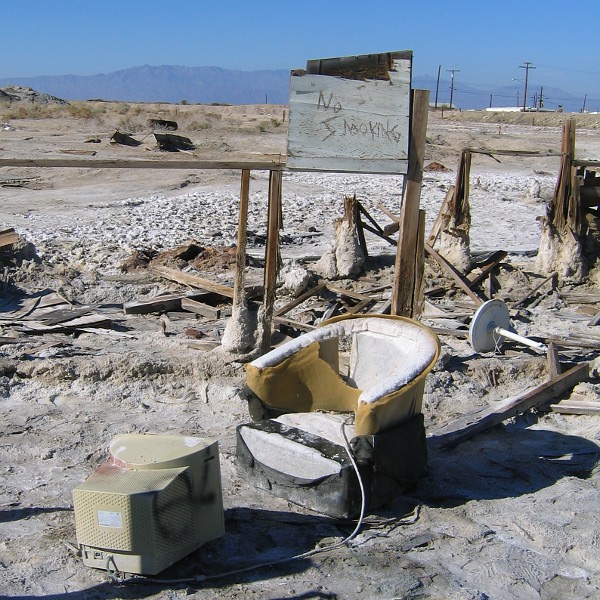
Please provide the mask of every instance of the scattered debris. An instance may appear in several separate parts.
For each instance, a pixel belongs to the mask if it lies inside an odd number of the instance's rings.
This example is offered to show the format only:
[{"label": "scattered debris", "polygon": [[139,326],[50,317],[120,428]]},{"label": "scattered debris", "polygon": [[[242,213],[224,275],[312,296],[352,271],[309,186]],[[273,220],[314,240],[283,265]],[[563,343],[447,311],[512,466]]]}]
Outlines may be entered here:
[{"label": "scattered debris", "polygon": [[195,146],[189,138],[177,135],[161,133],[153,133],[160,150],[172,152],[187,151],[191,151],[195,150]]},{"label": "scattered debris", "polygon": [[131,135],[117,131],[115,131],[111,137],[110,142],[111,144],[115,144],[135,147],[140,146],[143,142],[134,139]]},{"label": "scattered debris", "polygon": [[179,128],[177,122],[171,120],[167,120],[155,118],[151,119],[148,119],[147,123],[152,129],[168,131],[175,131]]}]

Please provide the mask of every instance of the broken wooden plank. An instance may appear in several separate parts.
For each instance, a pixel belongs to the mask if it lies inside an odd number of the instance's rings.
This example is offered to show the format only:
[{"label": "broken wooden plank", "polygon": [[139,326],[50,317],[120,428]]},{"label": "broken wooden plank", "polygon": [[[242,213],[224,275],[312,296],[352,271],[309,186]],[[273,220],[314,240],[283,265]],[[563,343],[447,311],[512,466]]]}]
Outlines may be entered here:
[{"label": "broken wooden plank", "polygon": [[498,266],[501,261],[506,257],[508,252],[501,250],[495,252],[482,263],[477,264],[477,268],[481,271],[476,274],[472,272],[466,277],[469,287],[473,288],[487,277],[494,268]]},{"label": "broken wooden plank", "polygon": [[18,241],[18,235],[13,228],[10,228],[5,230],[0,231],[0,247],[11,245]]},{"label": "broken wooden plank", "polygon": [[491,407],[480,409],[457,419],[450,423],[434,429],[431,433],[431,441],[436,447],[447,448],[455,446],[469,439],[475,435],[491,428],[510,418],[523,413],[532,408],[540,406],[562,394],[587,378],[589,374],[589,363],[583,363],[550,380],[502,402],[496,403]]},{"label": "broken wooden plank", "polygon": [[297,329],[304,331],[311,331],[317,328],[315,327],[317,326],[304,323],[283,317],[279,316],[274,316],[273,321],[281,325],[284,325],[292,328]]},{"label": "broken wooden plank", "polygon": [[550,409],[554,412],[563,414],[586,415],[600,415],[600,402],[596,401],[587,401],[566,399],[550,405]]},{"label": "broken wooden plank", "polygon": [[47,325],[42,322],[35,322],[31,321],[23,323],[20,327],[24,331],[37,333],[56,332],[71,331],[87,327],[98,327],[110,324],[111,320],[106,315],[96,314],[82,316],[65,322],[54,325]]},{"label": "broken wooden plank", "polygon": [[125,314],[145,314],[155,312],[164,312],[182,309],[182,299],[191,299],[198,300],[204,298],[210,294],[207,293],[201,294],[200,293],[172,293],[141,300],[131,301],[123,304],[123,309]]},{"label": "broken wooden plank", "polygon": [[454,267],[428,244],[425,244],[425,249],[426,253],[436,260],[441,267],[445,270],[464,292],[478,305],[483,304],[484,300],[470,288],[470,285]]},{"label": "broken wooden plank", "polygon": [[430,327],[429,328],[438,335],[447,335],[455,337],[463,338],[467,339],[469,331],[465,329],[454,329],[438,327]]},{"label": "broken wooden plank", "polygon": [[230,316],[232,311],[228,308],[215,307],[205,303],[187,297],[181,299],[181,308],[187,311],[203,316],[207,318],[216,320],[226,316]]},{"label": "broken wooden plank", "polygon": [[326,287],[326,281],[320,281],[317,285],[302,294],[297,298],[274,312],[274,316],[278,317],[282,316],[294,308],[298,306],[311,297],[319,293],[322,289]]},{"label": "broken wooden plank", "polygon": [[[208,279],[165,266],[152,266],[149,270],[165,278],[182,284],[212,292],[233,300],[234,295],[234,291],[233,287],[218,283]],[[262,292],[262,286],[258,285],[246,285],[245,289],[247,297],[251,298],[259,296]]]},{"label": "broken wooden plank", "polygon": [[549,282],[553,282],[552,283],[551,289],[555,289],[558,275],[557,275],[556,271],[543,280],[530,291],[523,296],[519,301],[512,303],[512,308],[517,308],[521,306],[545,285]]}]

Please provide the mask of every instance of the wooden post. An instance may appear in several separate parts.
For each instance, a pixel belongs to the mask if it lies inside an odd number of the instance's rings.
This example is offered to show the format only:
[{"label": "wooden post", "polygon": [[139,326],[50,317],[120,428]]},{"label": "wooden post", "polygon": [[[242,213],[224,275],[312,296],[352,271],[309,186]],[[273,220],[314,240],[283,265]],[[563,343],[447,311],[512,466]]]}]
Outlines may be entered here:
[{"label": "wooden post", "polygon": [[245,274],[247,235],[247,224],[249,197],[250,170],[243,169],[241,178],[240,207],[238,221],[237,250],[236,248],[236,266],[234,288],[233,307],[239,307],[245,306],[245,296],[244,292]]},{"label": "wooden post", "polygon": [[391,314],[403,316],[412,316],[415,291],[415,279],[416,245],[418,233],[419,207],[422,183],[429,101],[429,90],[413,90],[411,118],[411,131],[409,153],[409,163],[404,201],[401,208],[399,238],[396,257]]},{"label": "wooden post", "polygon": [[426,214],[424,210],[419,210],[419,222],[416,249],[415,272],[415,280],[413,304],[413,312],[412,316],[416,318],[420,317],[424,309],[425,299],[424,294],[425,280],[424,275],[425,253],[424,245],[425,241],[425,222]]},{"label": "wooden post", "polygon": [[260,347],[261,353],[266,353],[270,350],[272,320],[274,304],[276,293],[276,285],[279,263],[279,235],[281,208],[281,190],[282,174],[278,171],[271,171],[269,179],[268,218],[268,225],[265,255],[264,288],[263,313],[262,319],[263,329],[263,335]]}]

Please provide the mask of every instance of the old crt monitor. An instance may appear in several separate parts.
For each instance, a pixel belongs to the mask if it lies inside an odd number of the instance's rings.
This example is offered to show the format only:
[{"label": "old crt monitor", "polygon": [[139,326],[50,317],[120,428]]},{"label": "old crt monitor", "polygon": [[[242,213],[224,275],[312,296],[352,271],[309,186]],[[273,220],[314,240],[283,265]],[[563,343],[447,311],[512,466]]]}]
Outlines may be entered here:
[{"label": "old crt monitor", "polygon": [[96,469],[86,481],[74,489],[73,494],[77,539],[85,565],[102,569],[109,568],[125,573],[155,575],[208,541],[224,535],[224,522],[221,483],[217,442],[203,438],[179,435],[123,434],[115,437],[110,443],[110,460]]}]

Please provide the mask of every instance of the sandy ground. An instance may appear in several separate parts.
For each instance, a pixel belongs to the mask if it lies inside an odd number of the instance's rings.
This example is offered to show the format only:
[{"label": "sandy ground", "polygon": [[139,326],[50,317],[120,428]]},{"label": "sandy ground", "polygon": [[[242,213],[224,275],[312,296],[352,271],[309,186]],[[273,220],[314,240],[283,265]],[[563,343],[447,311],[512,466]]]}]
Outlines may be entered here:
[{"label": "sandy ground", "polygon": [[[232,245],[236,236],[240,173],[233,171],[170,171],[4,168],[0,178],[25,181],[20,187],[0,187],[0,225],[14,228],[35,247],[35,256],[25,254],[4,273],[1,335],[18,337],[21,343],[0,345],[0,595],[17,598],[238,598],[494,598],[543,599],[599,598],[599,416],[569,416],[541,410],[513,419],[451,450],[439,450],[432,436],[427,473],[410,493],[371,513],[352,544],[305,559],[200,583],[123,584],[83,565],[69,544],[76,543],[71,491],[105,459],[111,437],[122,432],[174,432],[219,439],[227,534],[171,567],[161,576],[168,580],[215,574],[281,559],[341,541],[354,527],[304,510],[258,490],[239,477],[235,464],[235,426],[249,421],[243,366],[219,349],[205,352],[188,347],[186,330],[193,326],[218,336],[226,322],[196,319],[192,312],[170,316],[163,335],[159,315],[124,316],[121,303],[183,288],[145,271],[123,273],[119,266],[136,250],[166,250],[193,238],[208,246]],[[138,149],[109,145],[110,135],[123,119],[142,140],[146,116],[176,117],[197,147],[195,157],[216,158],[285,153],[286,126],[283,107],[106,107],[85,119],[62,115],[50,119],[6,118],[9,127],[0,131],[0,157],[65,157],[64,151],[96,151],[97,158],[174,158],[156,150],[149,136]],[[540,242],[537,221],[552,193],[558,169],[558,158],[493,158],[478,154],[471,170],[472,250],[511,252],[495,278],[497,296],[515,300],[542,279],[531,258]],[[517,393],[547,377],[544,357],[510,344],[504,354],[476,356],[464,339],[442,336],[443,356],[427,382],[424,411],[428,430]],[[331,244],[333,220],[341,214],[344,195],[355,193],[381,224],[387,223],[375,201],[398,213],[402,181],[400,177],[285,173],[283,182],[284,224],[282,253],[285,261],[320,256]],[[450,171],[426,171],[422,197],[429,229],[455,173],[461,148],[560,150],[560,123],[500,123],[432,114],[428,130],[427,162],[438,161]],[[74,304],[92,304],[113,322],[109,333],[24,335],[6,317],[17,292],[32,294],[50,288]],[[586,323],[597,310],[597,289],[590,284],[545,295],[536,306],[520,311],[513,323],[520,333],[542,337],[596,330]],[[373,289],[391,280],[394,249],[375,237],[368,239],[371,255],[361,280],[336,282],[358,290]],[[264,250],[268,173],[252,172],[248,251],[258,257]],[[600,155],[600,132],[593,121],[577,130],[577,157],[597,159]],[[435,302],[468,318],[474,309],[458,291]],[[574,390],[578,398],[599,399],[600,382],[592,377]],[[560,353],[565,366],[597,356],[582,349],[565,349]],[[427,265],[427,289],[448,283],[434,266]],[[230,284],[231,272],[221,269],[199,274]],[[290,300],[281,294],[278,305]]]}]

